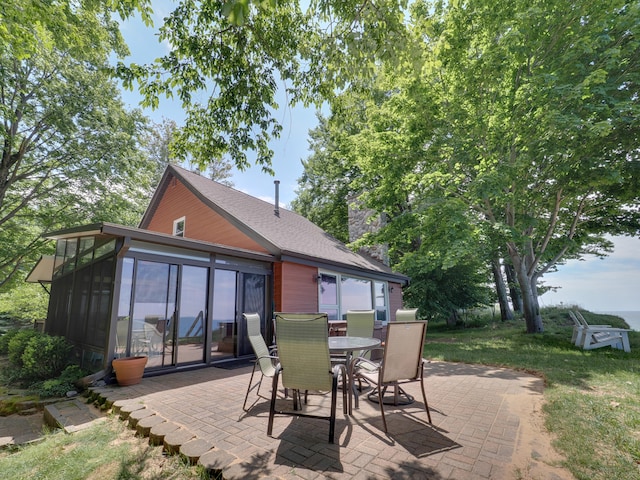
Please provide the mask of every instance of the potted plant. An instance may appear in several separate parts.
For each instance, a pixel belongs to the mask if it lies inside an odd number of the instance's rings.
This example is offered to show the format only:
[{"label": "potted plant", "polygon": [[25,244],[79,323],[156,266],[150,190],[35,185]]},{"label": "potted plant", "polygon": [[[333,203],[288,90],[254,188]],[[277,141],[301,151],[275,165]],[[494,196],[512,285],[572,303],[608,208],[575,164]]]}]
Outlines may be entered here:
[{"label": "potted plant", "polygon": [[148,358],[145,356],[135,356],[133,357],[129,357],[117,358],[112,361],[112,367],[115,372],[117,381],[119,385],[124,386],[137,384],[141,381]]}]

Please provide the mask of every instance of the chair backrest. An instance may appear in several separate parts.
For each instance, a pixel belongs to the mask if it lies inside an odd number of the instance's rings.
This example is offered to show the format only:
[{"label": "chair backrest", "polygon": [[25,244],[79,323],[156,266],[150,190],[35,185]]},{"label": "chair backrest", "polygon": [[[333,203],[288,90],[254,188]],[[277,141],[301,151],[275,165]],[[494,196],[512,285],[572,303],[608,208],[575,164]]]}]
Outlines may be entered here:
[{"label": "chair backrest", "polygon": [[389,322],[387,325],[387,332],[382,363],[382,368],[380,372],[380,379],[382,383],[386,383],[406,379],[415,379],[419,378],[422,365],[422,359],[425,336],[427,325],[427,321],[411,321],[407,322]]},{"label": "chair backrest", "polygon": [[348,310],[346,314],[347,328],[347,336],[366,337],[371,337],[373,336],[375,320],[375,310]]},{"label": "chair backrest", "polygon": [[574,313],[573,311],[569,310],[568,312],[570,317],[573,321],[576,327],[583,327],[583,324],[582,324]]},{"label": "chair backrest", "polygon": [[259,313],[243,313],[243,316],[246,321],[247,334],[251,345],[258,360],[259,366],[263,374],[270,376],[276,371],[272,361],[269,357],[270,353],[265,341],[261,333],[261,323]]},{"label": "chair backrest", "polygon": [[417,313],[418,309],[416,308],[414,309],[400,309],[396,310],[396,321],[404,322],[409,321],[417,321]]},{"label": "chair backrest", "polygon": [[282,370],[281,374],[283,387],[300,390],[332,390],[332,382],[333,378],[328,341],[328,315],[324,313],[294,313],[276,312],[274,316],[276,322],[278,355]]},{"label": "chair backrest", "polygon": [[581,313],[580,311],[576,310],[575,313],[575,315],[580,323],[581,323],[583,327],[589,327],[589,324]]}]

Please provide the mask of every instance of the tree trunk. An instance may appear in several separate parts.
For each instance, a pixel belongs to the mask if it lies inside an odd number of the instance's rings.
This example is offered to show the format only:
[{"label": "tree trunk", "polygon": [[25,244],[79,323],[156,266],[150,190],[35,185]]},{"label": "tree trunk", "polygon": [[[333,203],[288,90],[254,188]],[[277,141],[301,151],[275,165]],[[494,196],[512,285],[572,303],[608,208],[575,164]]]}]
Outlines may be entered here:
[{"label": "tree trunk", "polygon": [[514,313],[515,312],[523,312],[523,307],[522,296],[513,265],[509,262],[505,262],[504,266],[507,279],[508,286],[511,298]]},{"label": "tree trunk", "polygon": [[529,274],[528,269],[527,262],[518,255],[517,251],[510,250],[511,258],[522,296],[523,308],[523,312],[525,319],[527,333],[542,333],[544,330],[538,302],[537,285],[537,276],[534,274]]},{"label": "tree trunk", "polygon": [[514,318],[513,313],[510,308],[507,295],[507,291],[502,272],[499,258],[494,258],[491,263],[492,269],[498,301],[500,307],[501,321],[511,320]]}]

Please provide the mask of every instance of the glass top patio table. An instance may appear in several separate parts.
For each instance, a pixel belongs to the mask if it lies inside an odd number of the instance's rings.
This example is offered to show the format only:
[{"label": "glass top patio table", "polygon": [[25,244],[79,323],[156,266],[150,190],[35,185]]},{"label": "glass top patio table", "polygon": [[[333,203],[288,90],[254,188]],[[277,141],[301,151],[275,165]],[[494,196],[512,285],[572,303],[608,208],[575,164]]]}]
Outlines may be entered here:
[{"label": "glass top patio table", "polygon": [[377,347],[381,345],[381,340],[376,338],[370,337],[340,336],[328,337],[329,349],[332,354],[344,353],[347,372],[347,378],[349,387],[348,404],[348,413],[352,414],[352,399],[353,395],[357,395],[357,390],[356,392],[354,383],[353,385],[350,365],[352,356],[354,351],[365,350]]},{"label": "glass top patio table", "polygon": [[350,354],[356,350],[364,350],[380,346],[381,340],[376,338],[347,336],[334,336],[328,338],[330,353],[345,353]]}]

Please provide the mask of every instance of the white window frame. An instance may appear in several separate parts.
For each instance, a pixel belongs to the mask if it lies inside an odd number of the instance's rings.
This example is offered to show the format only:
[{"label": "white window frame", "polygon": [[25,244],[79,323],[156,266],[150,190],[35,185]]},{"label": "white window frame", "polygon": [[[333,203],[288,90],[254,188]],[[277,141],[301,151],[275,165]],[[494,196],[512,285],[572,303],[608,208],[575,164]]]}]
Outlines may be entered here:
[{"label": "white window frame", "polygon": [[[187,217],[183,216],[173,221],[173,234],[174,236],[183,237],[185,236],[186,218]],[[178,228],[181,222],[182,226],[181,230]]]},{"label": "white window frame", "polygon": [[[337,309],[339,319],[342,319],[342,316],[347,312],[343,312],[342,303],[342,294],[341,289],[342,281],[342,277],[352,278],[366,280],[371,282],[371,309],[376,310],[375,300],[376,290],[376,285],[381,283],[385,285],[384,299],[386,312],[385,316],[387,320],[382,323],[386,324],[389,320],[390,316],[389,303],[389,285],[386,281],[352,275],[342,274],[331,271],[320,270],[318,273],[318,293],[319,311],[333,310]],[[337,298],[337,304],[333,305],[320,303],[321,295],[320,289],[322,284],[321,277],[323,275],[331,276],[336,278]]]}]

